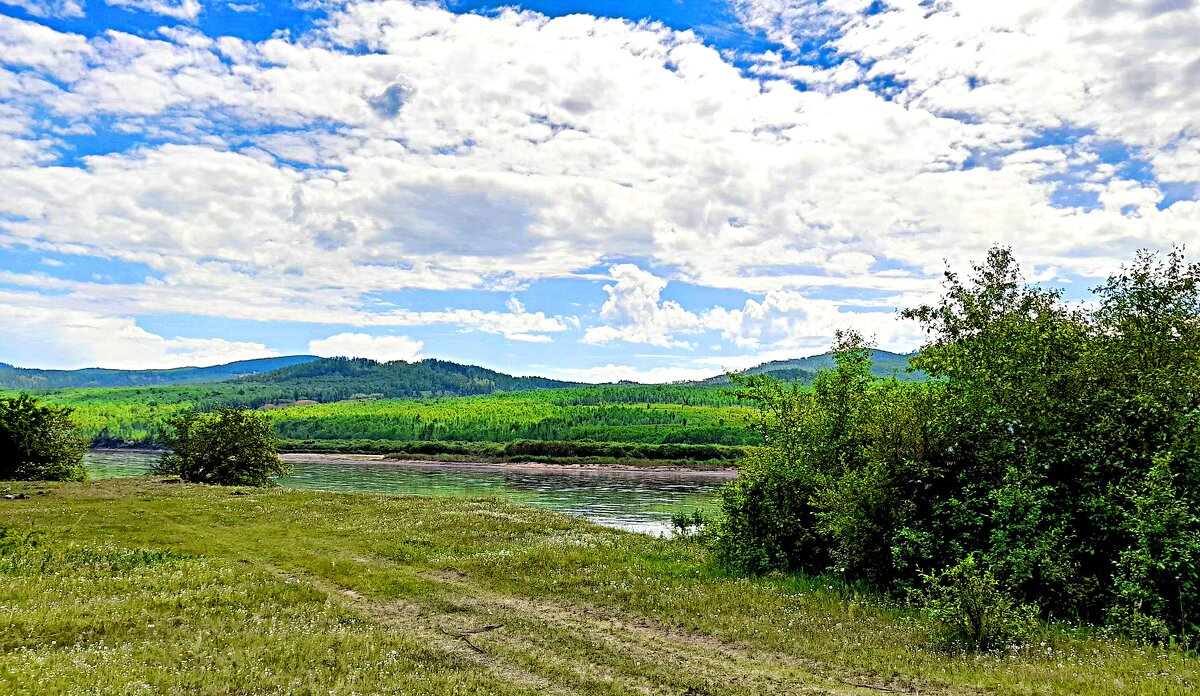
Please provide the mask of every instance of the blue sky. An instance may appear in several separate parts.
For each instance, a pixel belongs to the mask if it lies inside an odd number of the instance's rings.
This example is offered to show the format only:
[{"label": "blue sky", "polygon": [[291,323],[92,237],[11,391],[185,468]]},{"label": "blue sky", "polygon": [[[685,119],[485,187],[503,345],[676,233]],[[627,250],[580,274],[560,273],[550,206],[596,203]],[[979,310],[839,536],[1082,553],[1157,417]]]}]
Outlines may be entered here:
[{"label": "blue sky", "polygon": [[226,2],[191,0],[0,0],[0,312],[0,361],[35,367],[167,367],[291,353],[351,354],[382,359],[448,358],[514,372],[590,380],[676,380],[824,351],[838,328],[856,328],[891,350],[915,349],[922,334],[894,311],[935,297],[944,268],[965,269],[995,244],[1012,245],[1030,280],[1064,286],[1075,300],[1139,249],[1200,242],[1200,5],[1196,2],[941,2],[935,6],[897,1],[567,2]]}]

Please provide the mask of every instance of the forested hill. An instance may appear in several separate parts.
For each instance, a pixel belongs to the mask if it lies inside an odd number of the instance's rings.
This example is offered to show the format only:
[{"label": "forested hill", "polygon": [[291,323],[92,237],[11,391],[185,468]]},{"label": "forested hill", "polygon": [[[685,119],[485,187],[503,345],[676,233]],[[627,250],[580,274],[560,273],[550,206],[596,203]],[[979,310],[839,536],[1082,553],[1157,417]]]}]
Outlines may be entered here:
[{"label": "forested hill", "polygon": [[189,367],[165,369],[129,370],[98,368],[89,368],[73,370],[46,370],[14,367],[0,362],[0,389],[36,390],[70,388],[163,386],[225,381],[234,378],[268,372],[320,359],[316,356],[304,355],[287,356],[238,361],[210,367]]},{"label": "forested hill", "polygon": [[410,363],[402,361],[382,363],[360,358],[329,358],[288,367],[268,373],[242,378],[240,382],[271,387],[272,393],[289,392],[293,400],[309,400],[325,402],[370,398],[418,398],[471,395],[575,386],[574,383],[538,377],[517,377],[480,367],[433,359]]},{"label": "forested hill", "polygon": [[[767,362],[743,371],[738,374],[767,374],[786,381],[810,383],[815,379],[819,371],[834,367],[834,358],[832,352],[803,358]],[[927,379],[925,373],[919,371],[909,372],[910,360],[914,354],[900,354],[877,349],[872,351],[873,368],[871,372],[880,377],[890,377],[894,375],[901,381],[923,381]],[[696,382],[703,385],[715,385],[728,384],[730,380],[726,374]]]}]

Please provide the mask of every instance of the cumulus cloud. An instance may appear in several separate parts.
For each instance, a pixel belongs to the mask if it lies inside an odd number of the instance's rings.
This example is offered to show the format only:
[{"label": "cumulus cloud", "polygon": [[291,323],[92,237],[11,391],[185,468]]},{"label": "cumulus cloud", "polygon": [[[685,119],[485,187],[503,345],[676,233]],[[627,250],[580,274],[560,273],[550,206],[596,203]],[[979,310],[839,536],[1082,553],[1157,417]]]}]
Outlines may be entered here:
[{"label": "cumulus cloud", "polygon": [[404,336],[374,336],[364,333],[342,333],[309,342],[309,352],[324,357],[354,357],[367,358],[381,362],[385,362],[401,360],[410,362],[422,359],[421,353],[423,342]]},{"label": "cumulus cloud", "polygon": [[668,285],[666,281],[632,264],[620,264],[610,267],[609,272],[614,282],[603,287],[609,298],[601,307],[600,318],[607,323],[587,329],[584,338],[585,342],[602,344],[617,340],[668,347],[673,346],[687,347],[688,343],[674,339],[676,332],[693,332],[701,328],[699,317],[672,301],[660,302],[661,291]]},{"label": "cumulus cloud", "polygon": [[907,350],[919,342],[920,336],[915,326],[900,321],[889,309],[905,299],[895,296],[871,302],[860,302],[856,310],[847,310],[846,303],[827,299],[812,299],[797,291],[771,290],[760,299],[747,299],[741,307],[711,307],[698,312],[689,311],[676,302],[660,299],[668,281],[630,264],[618,264],[609,268],[613,282],[603,287],[609,298],[602,306],[600,314],[601,323],[586,330],[583,340],[588,343],[603,344],[620,341],[668,347],[695,347],[693,343],[680,338],[710,332],[719,333],[722,339],[739,348],[789,350],[801,352],[823,350],[831,336],[839,329],[855,329],[879,342],[884,347]]},{"label": "cumulus cloud", "polygon": [[[695,286],[739,289],[756,295],[742,306],[687,309],[661,299],[661,280],[633,266],[613,271],[598,322],[581,334],[590,343],[696,348],[707,333],[745,349],[809,340],[848,321],[901,340],[885,309],[936,288],[945,258],[958,265],[981,257],[994,242],[1010,243],[1033,272],[1092,277],[1109,271],[1135,248],[1186,240],[1200,224],[1196,3],[903,2],[746,0],[737,5],[747,24],[780,42],[778,50],[733,62],[693,34],[650,23],[576,15],[554,18],[519,10],[459,15],[433,3],[387,0],[329,5],[328,18],[307,32],[254,41],[175,27],[147,37],[112,31],[85,36],[0,16],[0,247],[76,253],[148,266],[147,281],[106,288],[77,283],[61,290],[70,301],[111,314],[167,311],[229,317],[384,327],[442,324],[541,343],[572,326],[572,319],[532,310],[413,312],[384,300],[406,290],[488,290],[507,293],[543,279],[572,277],[616,258],[637,258]],[[69,149],[62,134],[87,130],[141,139],[131,151],[84,157],[79,167],[50,166]],[[196,1],[136,0],[188,19],[202,9]],[[1149,164],[1152,175],[1113,163],[1114,150]],[[821,44],[826,60],[814,62],[803,47]]]},{"label": "cumulus cloud", "polygon": [[0,341],[4,346],[5,360],[26,367],[40,367],[70,369],[93,367],[128,369],[143,369],[217,365],[239,360],[278,356],[279,352],[259,343],[230,341],[219,338],[164,337],[145,330],[129,317],[103,316],[67,309],[48,310],[23,304],[10,304],[0,297],[0,311],[6,319],[0,326]]},{"label": "cumulus cloud", "polygon": [[[1051,163],[1013,159],[1042,118],[960,118],[959,104],[932,101],[933,87],[895,99],[853,84],[827,93],[799,90],[784,80],[748,76],[691,35],[656,26],[578,15],[553,19],[511,10],[490,17],[454,14],[436,6],[393,1],[345,5],[309,37],[254,42],[175,31],[155,40],[114,33],[90,39],[54,32],[38,45],[84,47],[61,60],[75,77],[40,99],[63,119],[115,118],[122,128],[175,142],[140,155],[88,160],[95,191],[125,190],[119,205],[95,205],[89,197],[60,199],[25,226],[31,236],[55,238],[78,207],[100,209],[100,227],[161,217],[163,196],[135,196],[129,178],[146,178],[160,189],[187,180],[183,197],[219,203],[231,192],[221,182],[242,177],[253,159],[272,195],[247,227],[272,229],[294,268],[329,275],[325,264],[391,262],[414,286],[481,287],[503,274],[531,280],[591,267],[616,250],[674,266],[697,283],[785,289],[800,268],[816,275],[846,275],[850,286],[873,282],[874,266],[844,262],[853,257],[912,269],[927,282],[935,279],[943,257],[976,257],[993,241],[1018,241],[1028,259],[1076,270],[1095,267],[1072,257],[1122,258],[1131,239],[1157,244],[1194,222],[1188,208],[1149,212],[1145,228],[1114,209],[1060,206]],[[837,47],[874,73],[909,78],[857,33],[887,31],[874,14],[843,29]],[[232,121],[273,127],[252,146],[234,154],[223,133]],[[238,230],[197,204],[189,226]],[[823,3],[821,11],[851,18],[856,3]],[[164,170],[185,170],[198,160],[206,164],[193,178],[163,176]],[[1188,167],[1193,152],[1179,144],[1175,169]],[[39,174],[25,169],[11,174],[17,187]],[[343,252],[308,254],[308,240]],[[47,202],[37,188],[26,191],[29,206]],[[917,51],[895,64],[920,65],[925,56]],[[196,249],[183,258],[209,258],[213,249]],[[1001,157],[1005,167],[971,165]],[[980,101],[977,113],[1004,114]],[[912,45],[924,45],[923,34],[910,32]]]}]

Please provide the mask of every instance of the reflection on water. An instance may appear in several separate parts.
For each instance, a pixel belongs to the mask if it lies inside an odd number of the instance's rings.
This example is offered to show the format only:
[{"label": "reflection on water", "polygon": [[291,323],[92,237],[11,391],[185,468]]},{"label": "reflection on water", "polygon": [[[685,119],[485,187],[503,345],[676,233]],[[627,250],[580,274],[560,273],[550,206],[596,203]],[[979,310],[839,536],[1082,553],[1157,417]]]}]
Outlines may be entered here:
[{"label": "reflection on water", "polygon": [[[610,472],[599,473],[574,470],[535,472],[461,467],[449,468],[444,464],[394,464],[377,460],[291,461],[293,474],[278,481],[283,487],[314,490],[428,495],[493,496],[581,516],[603,525],[652,534],[667,533],[671,513],[714,506],[719,480],[663,476],[651,477]],[[91,451],[85,460],[92,478],[107,478],[145,474],[158,455],[144,452]]]}]

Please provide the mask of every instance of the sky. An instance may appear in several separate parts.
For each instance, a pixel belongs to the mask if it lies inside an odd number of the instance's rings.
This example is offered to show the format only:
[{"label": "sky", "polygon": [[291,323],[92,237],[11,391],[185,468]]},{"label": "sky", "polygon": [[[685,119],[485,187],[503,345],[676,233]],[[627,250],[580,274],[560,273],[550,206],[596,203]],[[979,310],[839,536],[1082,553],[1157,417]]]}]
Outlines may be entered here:
[{"label": "sky", "polygon": [[724,0],[541,0],[525,3],[310,0],[0,0],[0,361],[32,368],[166,368],[299,353],[410,360],[431,357],[574,380],[676,381],[827,350],[836,329],[857,329],[885,349],[908,351],[922,344],[921,328],[897,318],[897,309],[936,300],[944,271],[967,269],[995,244],[1011,246],[1031,282],[1055,285],[1077,300],[1139,250],[1200,243],[1200,0]]}]

